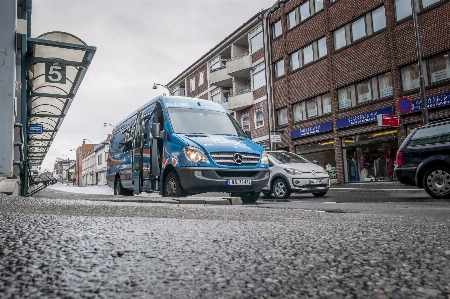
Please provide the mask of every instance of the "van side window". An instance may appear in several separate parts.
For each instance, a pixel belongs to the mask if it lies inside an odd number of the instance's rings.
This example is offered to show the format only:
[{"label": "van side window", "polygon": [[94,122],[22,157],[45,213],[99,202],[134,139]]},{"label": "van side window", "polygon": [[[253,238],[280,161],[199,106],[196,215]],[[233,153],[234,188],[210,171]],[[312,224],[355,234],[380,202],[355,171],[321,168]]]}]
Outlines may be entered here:
[{"label": "van side window", "polygon": [[122,153],[132,150],[132,141],[131,127],[127,127],[122,133],[123,133],[123,137],[119,144],[119,152]]}]

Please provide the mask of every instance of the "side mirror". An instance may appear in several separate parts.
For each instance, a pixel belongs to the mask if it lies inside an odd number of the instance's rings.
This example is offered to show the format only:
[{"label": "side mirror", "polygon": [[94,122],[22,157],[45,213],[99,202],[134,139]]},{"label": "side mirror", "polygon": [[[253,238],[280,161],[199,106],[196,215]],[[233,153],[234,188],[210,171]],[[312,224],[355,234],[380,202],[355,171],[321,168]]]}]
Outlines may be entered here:
[{"label": "side mirror", "polygon": [[154,139],[163,139],[165,134],[165,131],[160,131],[160,123],[154,123],[152,124],[151,133]]},{"label": "side mirror", "polygon": [[251,135],[251,131],[247,130],[248,131],[244,131],[247,136],[250,140],[252,139]]}]

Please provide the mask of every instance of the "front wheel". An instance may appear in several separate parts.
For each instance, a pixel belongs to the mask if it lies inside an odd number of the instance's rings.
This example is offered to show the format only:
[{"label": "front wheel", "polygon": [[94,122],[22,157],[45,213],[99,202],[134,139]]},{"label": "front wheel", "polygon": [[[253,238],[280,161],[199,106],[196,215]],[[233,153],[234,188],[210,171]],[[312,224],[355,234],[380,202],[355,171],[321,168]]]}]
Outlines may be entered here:
[{"label": "front wheel", "polygon": [[437,166],[428,170],[423,178],[423,185],[425,190],[428,194],[434,198],[441,199],[450,199],[450,169],[444,166]]},{"label": "front wheel", "polygon": [[260,193],[261,192],[255,192],[251,191],[253,192],[248,192],[240,194],[240,197],[243,203],[254,203],[259,199]]},{"label": "front wheel", "polygon": [[316,192],[312,193],[315,197],[321,197],[325,196],[327,192]]},{"label": "front wheel", "polygon": [[275,180],[272,186],[273,193],[276,199],[285,199],[289,197],[291,193],[291,192],[288,185],[284,179],[278,179],[276,180]]},{"label": "front wheel", "polygon": [[171,171],[167,176],[165,181],[164,188],[163,196],[166,197],[185,197],[186,193],[181,186],[178,176],[175,172]]}]

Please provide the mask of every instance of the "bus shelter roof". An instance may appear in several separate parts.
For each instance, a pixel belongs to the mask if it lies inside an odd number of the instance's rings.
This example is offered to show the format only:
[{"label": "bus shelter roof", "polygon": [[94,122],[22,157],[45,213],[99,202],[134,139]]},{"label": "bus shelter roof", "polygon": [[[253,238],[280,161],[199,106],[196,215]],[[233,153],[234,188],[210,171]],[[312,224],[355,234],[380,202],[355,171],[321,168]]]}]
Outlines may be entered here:
[{"label": "bus shelter roof", "polygon": [[29,165],[41,165],[65,117],[90,64],[96,51],[96,47],[88,46],[76,36],[62,32],[48,32],[36,38],[27,38],[27,74],[29,91],[27,95],[28,114],[27,119],[27,160]]}]

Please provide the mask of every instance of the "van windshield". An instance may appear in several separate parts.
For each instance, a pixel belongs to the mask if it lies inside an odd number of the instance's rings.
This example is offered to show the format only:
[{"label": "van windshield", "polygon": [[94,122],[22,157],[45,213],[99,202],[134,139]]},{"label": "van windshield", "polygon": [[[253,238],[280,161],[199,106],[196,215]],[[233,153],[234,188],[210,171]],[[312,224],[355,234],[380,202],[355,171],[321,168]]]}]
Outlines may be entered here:
[{"label": "van windshield", "polygon": [[200,134],[223,135],[247,137],[244,132],[239,126],[232,116],[226,113],[214,111],[183,108],[167,108],[174,133],[185,134]]}]

